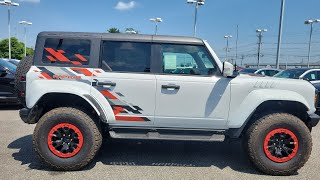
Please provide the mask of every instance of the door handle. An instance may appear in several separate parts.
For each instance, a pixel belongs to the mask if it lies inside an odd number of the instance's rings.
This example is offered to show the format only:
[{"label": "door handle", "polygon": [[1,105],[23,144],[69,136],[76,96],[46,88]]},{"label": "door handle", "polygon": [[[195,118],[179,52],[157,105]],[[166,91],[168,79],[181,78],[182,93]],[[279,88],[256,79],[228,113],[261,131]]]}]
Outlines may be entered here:
[{"label": "door handle", "polygon": [[162,89],[173,90],[179,90],[180,88],[180,86],[179,85],[169,84],[167,85],[162,85]]},{"label": "door handle", "polygon": [[112,87],[116,86],[116,83],[114,82],[109,81],[103,82],[99,82],[99,81],[95,79],[96,81],[96,85],[99,86],[104,86],[104,85],[108,86],[112,86]]}]

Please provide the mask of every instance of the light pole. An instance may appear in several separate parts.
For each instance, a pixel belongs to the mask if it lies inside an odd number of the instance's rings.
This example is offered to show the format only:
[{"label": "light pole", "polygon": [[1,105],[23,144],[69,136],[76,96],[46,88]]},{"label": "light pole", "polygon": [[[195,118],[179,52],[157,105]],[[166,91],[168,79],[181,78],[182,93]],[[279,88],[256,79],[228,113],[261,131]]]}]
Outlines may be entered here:
[{"label": "light pole", "polygon": [[227,35],[223,37],[225,38],[227,42],[226,53],[226,61],[228,61],[228,57],[229,47],[229,39],[232,38],[232,35]]},{"label": "light pole", "polygon": [[262,41],[263,33],[268,31],[266,30],[268,29],[256,29],[256,31],[258,34],[258,41],[259,39],[258,46],[258,57],[257,66],[259,69],[260,65],[260,58],[261,54],[260,56],[261,52]]},{"label": "light pole", "polygon": [[198,7],[205,4],[205,0],[187,0],[187,3],[190,4],[195,4],[195,8],[194,23],[194,30],[193,35],[196,36],[197,26],[197,21]]},{"label": "light pole", "polygon": [[311,46],[312,39],[313,29],[313,24],[315,23],[319,23],[320,21],[320,20],[309,20],[305,21],[305,24],[309,25],[309,23],[311,28],[310,29],[309,45],[308,52],[308,57],[307,66],[309,69],[310,64],[310,60]]},{"label": "light pole", "polygon": [[279,65],[280,53],[281,48],[282,34],[283,18],[284,14],[285,0],[282,0],[281,7],[280,19],[279,30],[278,40],[277,53],[276,64],[276,68],[279,69]]},{"label": "light pole", "polygon": [[11,35],[10,24],[11,16],[10,18],[11,13],[10,12],[11,6],[19,6],[19,4],[17,3],[15,3],[10,0],[3,0],[5,1],[0,1],[0,5],[3,5],[8,6],[8,32],[9,40],[8,38],[9,44],[9,58],[11,61]]},{"label": "light pole", "polygon": [[162,19],[158,17],[159,18],[150,18],[150,21],[155,22],[155,35],[157,35],[158,27],[158,23],[159,23],[163,21]]},{"label": "light pole", "polygon": [[30,22],[25,21],[21,21],[18,23],[24,25],[24,55],[26,58],[27,54],[27,25],[32,25],[32,23]]}]

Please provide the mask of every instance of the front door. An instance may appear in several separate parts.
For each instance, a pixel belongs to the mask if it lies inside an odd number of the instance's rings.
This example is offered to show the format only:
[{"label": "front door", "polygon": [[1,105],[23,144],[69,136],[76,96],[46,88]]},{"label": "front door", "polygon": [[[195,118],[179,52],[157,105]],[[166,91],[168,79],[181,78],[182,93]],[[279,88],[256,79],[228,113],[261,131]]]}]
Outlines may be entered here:
[{"label": "front door", "polygon": [[230,96],[230,79],[222,77],[217,65],[204,46],[190,45],[158,44],[158,49],[160,49],[160,54],[162,61],[162,74],[156,76],[157,81],[155,121],[156,126],[172,128],[186,128],[197,129],[201,128],[216,129],[224,129],[226,125],[229,108]]},{"label": "front door", "polygon": [[130,126],[152,126],[154,121],[155,101],[155,92],[156,86],[155,75],[150,74],[150,67],[151,47],[151,43],[137,42],[104,41],[102,43],[102,47],[100,68],[94,70],[95,76],[93,79],[95,82],[95,86],[104,96],[111,106],[115,116],[115,120],[109,121],[109,125]]}]

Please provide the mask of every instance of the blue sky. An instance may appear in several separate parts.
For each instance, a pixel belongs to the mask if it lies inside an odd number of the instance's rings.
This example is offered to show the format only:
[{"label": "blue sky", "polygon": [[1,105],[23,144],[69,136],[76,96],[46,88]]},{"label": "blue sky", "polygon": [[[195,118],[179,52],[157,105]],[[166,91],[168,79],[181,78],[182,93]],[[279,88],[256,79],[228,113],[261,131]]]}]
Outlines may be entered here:
[{"label": "blue sky", "polygon": [[[193,26],[194,6],[187,4],[185,0],[97,0],[93,1],[75,0],[15,0],[20,3],[20,7],[13,8],[12,13],[12,35],[17,35],[21,40],[23,33],[22,27],[18,26],[17,22],[21,20],[26,20],[34,23],[29,29],[29,37],[28,46],[34,46],[36,35],[42,31],[67,31],[90,32],[104,32],[111,27],[116,27],[123,30],[127,27],[132,27],[144,34],[152,34],[154,31],[154,25],[149,20],[149,18],[156,17],[161,17],[163,20],[159,27],[159,34],[172,35],[192,36]],[[208,40],[220,57],[224,60],[225,53],[223,49],[226,43],[224,35],[230,34],[234,37],[230,43],[232,48],[230,53],[232,57],[235,53],[236,25],[239,25],[239,41],[238,52],[239,56],[244,55],[244,62],[255,62],[257,50],[257,39],[255,31],[256,28],[265,28],[269,30],[265,35],[263,41],[262,54],[265,54],[261,62],[274,62],[275,60],[279,18],[280,10],[280,0],[206,0],[206,4],[199,9],[198,30],[198,37]],[[286,5],[284,24],[283,47],[281,61],[286,61],[287,57],[290,62],[300,62],[302,59],[306,61],[307,52],[309,27],[302,23],[308,19],[320,19],[320,0],[287,0]],[[320,61],[320,23],[315,25],[315,29],[313,38],[312,61]],[[7,29],[7,8],[1,5],[0,10],[0,39],[6,38],[8,34]]]}]

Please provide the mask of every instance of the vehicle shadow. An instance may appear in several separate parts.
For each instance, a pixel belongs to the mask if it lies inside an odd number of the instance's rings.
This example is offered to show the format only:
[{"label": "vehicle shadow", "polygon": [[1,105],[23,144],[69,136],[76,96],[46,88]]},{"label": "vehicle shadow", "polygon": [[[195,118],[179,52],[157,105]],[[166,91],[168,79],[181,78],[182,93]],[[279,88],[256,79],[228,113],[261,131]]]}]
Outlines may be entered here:
[{"label": "vehicle shadow", "polygon": [[[192,142],[170,141],[149,141],[127,140],[119,140],[111,139],[105,142],[104,142],[100,151],[92,163],[83,170],[90,170],[95,166],[97,162],[101,162],[106,165],[125,166],[164,166],[187,167],[216,167],[222,170],[223,169],[229,167],[234,170],[237,171],[250,174],[260,174],[250,163],[239,141],[213,142]],[[28,167],[32,169],[51,171],[50,169],[44,166],[38,159],[32,149],[32,135],[27,135],[16,140],[9,144],[7,148],[14,149],[19,149],[19,151],[12,154],[12,156],[15,160],[20,161],[22,165],[29,164]]]}]

